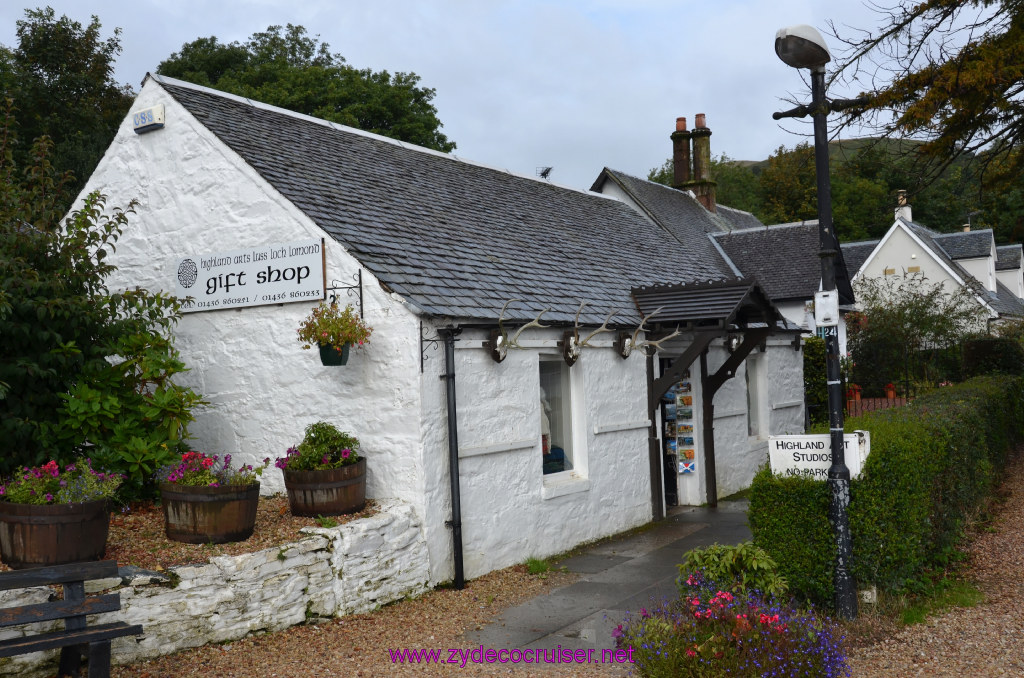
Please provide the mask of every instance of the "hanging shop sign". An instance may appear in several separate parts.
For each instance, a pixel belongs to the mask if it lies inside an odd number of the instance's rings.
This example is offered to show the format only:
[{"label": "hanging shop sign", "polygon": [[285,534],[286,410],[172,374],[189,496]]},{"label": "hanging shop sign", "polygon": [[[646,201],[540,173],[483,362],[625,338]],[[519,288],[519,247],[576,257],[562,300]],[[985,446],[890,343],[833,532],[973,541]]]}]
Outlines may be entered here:
[{"label": "hanging shop sign", "polygon": [[[819,480],[827,480],[828,469],[831,465],[831,438],[829,434],[817,434],[815,435],[782,435],[769,437],[769,461],[772,472],[777,475],[804,476]],[[845,463],[850,472],[851,478],[857,478],[870,451],[870,436],[868,431],[857,431],[843,436]]]},{"label": "hanging shop sign", "polygon": [[325,296],[324,244],[322,238],[303,241],[248,248],[213,254],[194,255],[177,260],[175,266],[177,295],[181,298],[192,297],[183,305],[182,312],[192,312],[304,301],[323,300]]}]

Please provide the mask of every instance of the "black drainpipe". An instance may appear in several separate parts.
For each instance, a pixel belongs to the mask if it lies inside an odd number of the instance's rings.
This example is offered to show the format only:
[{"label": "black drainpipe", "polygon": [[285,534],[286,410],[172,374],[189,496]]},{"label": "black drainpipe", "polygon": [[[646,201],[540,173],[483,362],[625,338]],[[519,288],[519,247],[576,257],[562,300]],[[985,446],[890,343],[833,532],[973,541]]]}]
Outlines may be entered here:
[{"label": "black drainpipe", "polygon": [[447,523],[452,529],[454,568],[454,588],[461,591],[465,585],[463,561],[463,548],[461,528],[460,486],[459,477],[458,448],[458,434],[456,412],[455,363],[454,344],[456,336],[462,331],[457,328],[440,328],[438,333],[444,344],[445,364],[445,373],[441,378],[446,380],[447,416],[447,425],[449,449],[449,460],[451,491],[452,517]]}]

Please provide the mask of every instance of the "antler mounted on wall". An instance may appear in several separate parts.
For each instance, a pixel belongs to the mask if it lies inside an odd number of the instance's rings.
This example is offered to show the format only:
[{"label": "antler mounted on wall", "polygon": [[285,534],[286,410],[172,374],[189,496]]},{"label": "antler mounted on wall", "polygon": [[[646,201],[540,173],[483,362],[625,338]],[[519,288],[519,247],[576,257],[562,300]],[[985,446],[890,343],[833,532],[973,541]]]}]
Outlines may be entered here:
[{"label": "antler mounted on wall", "polygon": [[[492,330],[485,345],[495,362],[502,362],[507,356],[508,350],[525,348],[519,343],[520,337],[525,330],[532,327],[547,328],[551,326],[540,324],[540,318],[552,309],[543,309],[532,321],[522,326],[510,337],[504,325],[505,320],[504,315],[509,305],[521,299],[511,299],[502,306],[498,321],[498,329]],[[591,340],[600,333],[615,331],[608,328],[608,323],[619,311],[613,311],[607,315],[603,324],[581,340],[580,336],[579,319],[583,309],[588,302],[583,301],[580,305],[575,317],[574,328],[565,332],[560,343],[562,350],[563,357],[568,365],[573,365],[582,353],[584,347],[592,346]]]},{"label": "antler mounted on wall", "polygon": [[634,350],[642,350],[645,355],[649,355],[647,348],[652,347],[656,350],[660,350],[663,343],[682,334],[678,326],[673,332],[657,341],[651,341],[639,338],[641,333],[646,331],[644,327],[647,321],[661,311],[663,307],[659,307],[642,319],[640,325],[631,333],[621,331],[615,344],[616,349],[621,357],[628,358]]},{"label": "antler mounted on wall", "polygon": [[523,300],[517,299],[511,299],[503,305],[498,322],[499,328],[492,331],[486,345],[492,358],[499,363],[506,358],[508,349],[519,349],[523,348],[519,343],[519,338],[523,331],[531,327],[546,328],[550,326],[540,324],[539,320],[550,308],[544,309],[530,322],[519,328],[510,339],[504,325],[504,314],[509,304]]},{"label": "antler mounted on wall", "polygon": [[597,335],[603,332],[613,332],[607,326],[609,321],[618,311],[616,310],[609,313],[601,326],[581,340],[579,330],[579,318],[586,302],[582,302],[576,316],[573,330],[569,330],[564,333],[562,341],[563,355],[566,363],[571,366],[576,362],[582,353],[582,349],[591,345],[589,342]]}]

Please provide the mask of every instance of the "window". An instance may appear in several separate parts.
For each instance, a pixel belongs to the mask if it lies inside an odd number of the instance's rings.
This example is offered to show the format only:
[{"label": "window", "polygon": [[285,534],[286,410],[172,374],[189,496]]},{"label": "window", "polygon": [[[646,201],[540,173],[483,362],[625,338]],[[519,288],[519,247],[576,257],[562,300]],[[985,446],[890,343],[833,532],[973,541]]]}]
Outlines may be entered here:
[{"label": "window", "polygon": [[549,474],[572,470],[573,466],[572,414],[570,392],[570,368],[560,356],[547,358],[541,355],[539,366],[540,374],[541,431],[543,460],[543,474]]},{"label": "window", "polygon": [[746,367],[745,373],[746,379],[748,436],[754,438],[762,438],[767,436],[767,414],[765,410],[765,391],[762,385],[762,362],[759,356],[755,358],[752,353],[745,361]]}]

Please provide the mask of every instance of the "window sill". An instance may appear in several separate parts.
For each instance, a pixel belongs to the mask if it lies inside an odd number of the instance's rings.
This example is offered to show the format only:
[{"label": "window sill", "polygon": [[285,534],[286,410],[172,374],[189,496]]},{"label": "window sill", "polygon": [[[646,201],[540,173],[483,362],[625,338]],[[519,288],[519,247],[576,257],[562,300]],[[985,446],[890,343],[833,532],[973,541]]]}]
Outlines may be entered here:
[{"label": "window sill", "polygon": [[544,478],[542,489],[542,499],[546,500],[574,493],[589,491],[590,487],[590,483],[589,479],[580,477],[573,471],[556,474]]}]

